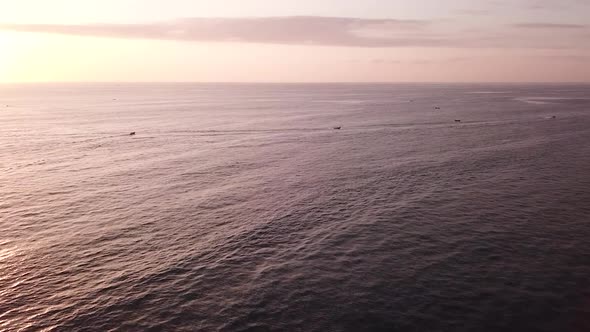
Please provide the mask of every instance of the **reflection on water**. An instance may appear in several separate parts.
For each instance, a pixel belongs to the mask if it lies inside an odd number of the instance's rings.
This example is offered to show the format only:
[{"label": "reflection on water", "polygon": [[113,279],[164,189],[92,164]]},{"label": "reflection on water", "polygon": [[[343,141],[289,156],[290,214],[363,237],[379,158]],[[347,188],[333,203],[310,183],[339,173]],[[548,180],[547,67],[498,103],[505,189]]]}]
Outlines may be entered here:
[{"label": "reflection on water", "polygon": [[120,330],[287,331],[579,331],[590,330],[590,203],[590,106],[590,86],[564,85],[323,85],[90,84],[1,86],[0,103],[12,105],[0,112],[0,331]]}]

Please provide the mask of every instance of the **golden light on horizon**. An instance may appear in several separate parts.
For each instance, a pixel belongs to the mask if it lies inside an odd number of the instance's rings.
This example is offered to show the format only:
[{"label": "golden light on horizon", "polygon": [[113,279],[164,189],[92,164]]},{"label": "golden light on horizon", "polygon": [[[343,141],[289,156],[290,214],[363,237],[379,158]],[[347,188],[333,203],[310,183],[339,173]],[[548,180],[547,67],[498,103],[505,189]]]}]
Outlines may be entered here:
[{"label": "golden light on horizon", "polygon": [[26,82],[52,80],[52,77],[57,77],[67,69],[67,63],[71,61],[68,55],[72,54],[67,37],[44,34],[19,32],[0,32],[0,82]]},{"label": "golden light on horizon", "polygon": [[142,63],[142,53],[146,59],[159,52],[151,52],[145,47],[141,47],[142,41],[89,37],[17,32],[11,33],[3,31],[0,35],[0,82],[32,82],[109,80],[117,73],[122,75],[134,69],[133,63]]},{"label": "golden light on horizon", "polygon": [[550,56],[544,56],[545,52],[531,53],[527,50],[511,49],[471,49],[438,47],[436,53],[429,47],[374,48],[315,45],[294,45],[236,42],[193,42],[155,39],[121,38],[30,32],[18,32],[0,31],[0,82],[7,83],[32,82],[226,82],[419,82],[530,81],[584,81],[590,74],[587,68],[580,68],[582,53],[575,57],[560,56],[553,50]]},{"label": "golden light on horizon", "polygon": [[15,64],[18,58],[18,53],[19,47],[17,47],[16,43],[18,39],[15,33],[3,32],[0,31],[0,81],[6,80],[9,75],[10,77],[9,71]]}]

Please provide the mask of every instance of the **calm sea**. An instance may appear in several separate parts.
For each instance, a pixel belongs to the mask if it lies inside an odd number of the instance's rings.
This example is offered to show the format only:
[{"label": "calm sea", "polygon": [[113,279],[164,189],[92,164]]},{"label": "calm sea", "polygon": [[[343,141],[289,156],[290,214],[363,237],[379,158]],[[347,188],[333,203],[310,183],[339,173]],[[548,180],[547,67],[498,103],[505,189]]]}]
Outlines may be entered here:
[{"label": "calm sea", "polygon": [[317,84],[313,85],[233,84],[44,84],[38,85],[0,85],[0,331],[590,331],[590,85],[389,85]]}]

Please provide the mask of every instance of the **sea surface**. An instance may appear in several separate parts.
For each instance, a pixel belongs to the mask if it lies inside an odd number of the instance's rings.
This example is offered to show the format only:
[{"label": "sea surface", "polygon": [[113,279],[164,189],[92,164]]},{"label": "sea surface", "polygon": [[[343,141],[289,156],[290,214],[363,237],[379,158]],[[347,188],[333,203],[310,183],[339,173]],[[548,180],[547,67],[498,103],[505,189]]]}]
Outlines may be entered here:
[{"label": "sea surface", "polygon": [[42,84],[34,85],[0,85],[0,331],[590,331],[590,85],[456,84]]}]

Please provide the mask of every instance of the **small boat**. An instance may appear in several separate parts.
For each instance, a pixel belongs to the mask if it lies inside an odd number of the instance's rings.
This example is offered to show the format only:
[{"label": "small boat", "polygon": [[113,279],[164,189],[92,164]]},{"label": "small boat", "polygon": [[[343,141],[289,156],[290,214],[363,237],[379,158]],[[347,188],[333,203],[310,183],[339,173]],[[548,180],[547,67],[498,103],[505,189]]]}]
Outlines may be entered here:
[{"label": "small boat", "polygon": [[436,110],[440,110],[442,108],[438,107],[433,108]]},{"label": "small boat", "polygon": [[335,130],[339,130],[343,127],[341,126],[337,126],[332,128]]},{"label": "small boat", "polygon": [[457,123],[460,123],[462,121],[460,120],[453,120]]},{"label": "small boat", "polygon": [[552,119],[556,119],[556,116],[552,116]]},{"label": "small boat", "polygon": [[131,136],[137,135],[136,134],[136,132],[132,132],[128,135]]}]

